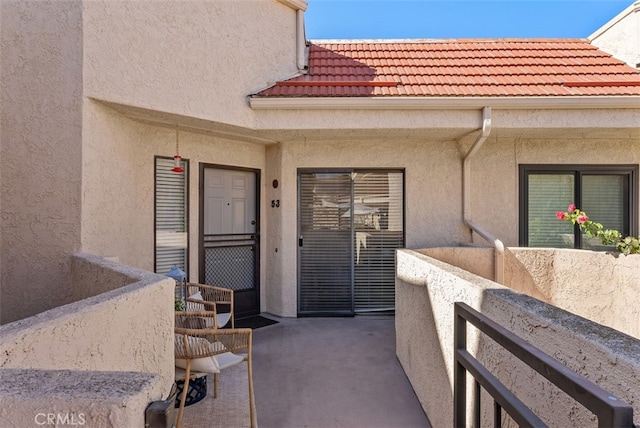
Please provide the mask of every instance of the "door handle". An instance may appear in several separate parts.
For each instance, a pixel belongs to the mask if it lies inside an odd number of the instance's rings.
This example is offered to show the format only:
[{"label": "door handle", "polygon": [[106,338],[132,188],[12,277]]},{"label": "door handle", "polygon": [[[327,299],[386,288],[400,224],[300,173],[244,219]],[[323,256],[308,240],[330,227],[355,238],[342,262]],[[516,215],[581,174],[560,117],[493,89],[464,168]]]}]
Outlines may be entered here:
[{"label": "door handle", "polygon": [[303,247],[303,238],[301,237],[300,236],[299,241],[298,243],[299,247]]},{"label": "door handle", "polygon": [[251,222],[251,225],[255,225],[256,223],[255,219],[254,221],[253,219]]}]

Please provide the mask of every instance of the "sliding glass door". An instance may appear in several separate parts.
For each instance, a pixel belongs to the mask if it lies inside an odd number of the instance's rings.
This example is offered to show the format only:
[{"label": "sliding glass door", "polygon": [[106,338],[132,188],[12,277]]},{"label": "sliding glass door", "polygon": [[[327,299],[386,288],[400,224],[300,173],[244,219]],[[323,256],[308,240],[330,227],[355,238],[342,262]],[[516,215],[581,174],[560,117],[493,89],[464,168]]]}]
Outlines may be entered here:
[{"label": "sliding glass door", "polygon": [[298,257],[298,314],[349,314],[369,312],[394,311],[395,274],[394,261],[395,249],[404,247],[404,171],[372,170],[307,170],[299,172],[298,181]]}]

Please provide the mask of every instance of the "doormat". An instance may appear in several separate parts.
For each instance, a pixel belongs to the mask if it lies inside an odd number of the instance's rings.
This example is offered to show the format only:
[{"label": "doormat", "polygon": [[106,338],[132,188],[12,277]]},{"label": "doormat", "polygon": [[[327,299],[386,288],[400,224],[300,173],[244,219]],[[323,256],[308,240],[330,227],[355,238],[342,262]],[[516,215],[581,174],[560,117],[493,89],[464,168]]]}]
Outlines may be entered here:
[{"label": "doormat", "polygon": [[235,328],[250,328],[255,329],[278,323],[279,322],[259,315],[256,315],[245,318],[235,320],[234,324]]}]

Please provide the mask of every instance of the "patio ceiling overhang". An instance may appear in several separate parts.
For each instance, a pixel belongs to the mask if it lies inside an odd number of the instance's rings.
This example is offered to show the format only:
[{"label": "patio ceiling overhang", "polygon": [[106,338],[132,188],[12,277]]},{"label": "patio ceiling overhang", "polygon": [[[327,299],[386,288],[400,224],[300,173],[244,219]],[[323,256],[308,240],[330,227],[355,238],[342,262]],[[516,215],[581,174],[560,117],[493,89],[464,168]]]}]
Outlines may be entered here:
[{"label": "patio ceiling overhang", "polygon": [[266,135],[258,130],[240,126],[223,123],[212,120],[152,109],[110,101],[95,99],[93,100],[112,109],[133,120],[156,126],[166,127],[174,129],[177,123],[184,131],[192,132],[225,139],[233,141],[240,141],[263,145],[275,144],[279,141],[270,138]]},{"label": "patio ceiling overhang", "polygon": [[489,106],[493,113],[493,137],[506,138],[567,138],[640,139],[640,96],[615,96],[567,97],[315,97],[249,97],[250,106],[255,110],[255,128],[271,134],[279,140],[360,140],[364,139],[383,140],[406,140],[453,141],[475,133],[482,127],[482,109]]},{"label": "patio ceiling overhang", "polygon": [[[565,138],[640,139],[640,97],[627,97],[560,99],[564,104],[546,105],[543,99],[525,104],[525,99],[474,98],[466,101],[457,98],[436,100],[414,99],[335,99],[313,98],[296,99],[270,98],[271,104],[261,104],[258,108],[253,104],[258,99],[250,99],[254,114],[251,122],[246,126],[224,123],[208,118],[195,117],[103,100],[94,100],[133,120],[173,129],[177,124],[187,131],[229,140],[246,142],[265,146],[282,142],[323,141],[427,141],[447,143],[475,135],[482,125],[482,108],[489,105],[493,112],[493,136],[501,138]],[[331,103],[339,105],[334,108]]]}]

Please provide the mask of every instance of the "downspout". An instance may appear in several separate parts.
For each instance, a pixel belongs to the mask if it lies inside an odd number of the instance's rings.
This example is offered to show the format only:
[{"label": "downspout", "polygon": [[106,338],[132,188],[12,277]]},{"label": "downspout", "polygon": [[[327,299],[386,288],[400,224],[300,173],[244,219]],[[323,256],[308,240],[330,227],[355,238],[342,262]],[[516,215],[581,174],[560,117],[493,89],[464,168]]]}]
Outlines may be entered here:
[{"label": "downspout", "polygon": [[304,20],[304,9],[296,9],[296,47],[297,67],[300,72],[306,73],[308,69],[306,54],[307,45],[306,38]]},{"label": "downspout", "polygon": [[491,107],[484,106],[482,112],[483,117],[482,130],[480,134],[465,156],[463,162],[463,217],[465,224],[484,239],[493,244],[495,250],[494,261],[494,271],[495,283],[504,284],[504,244],[490,233],[480,226],[476,224],[471,220],[470,209],[471,190],[470,175],[470,160],[482,146],[489,135],[491,131]]}]

